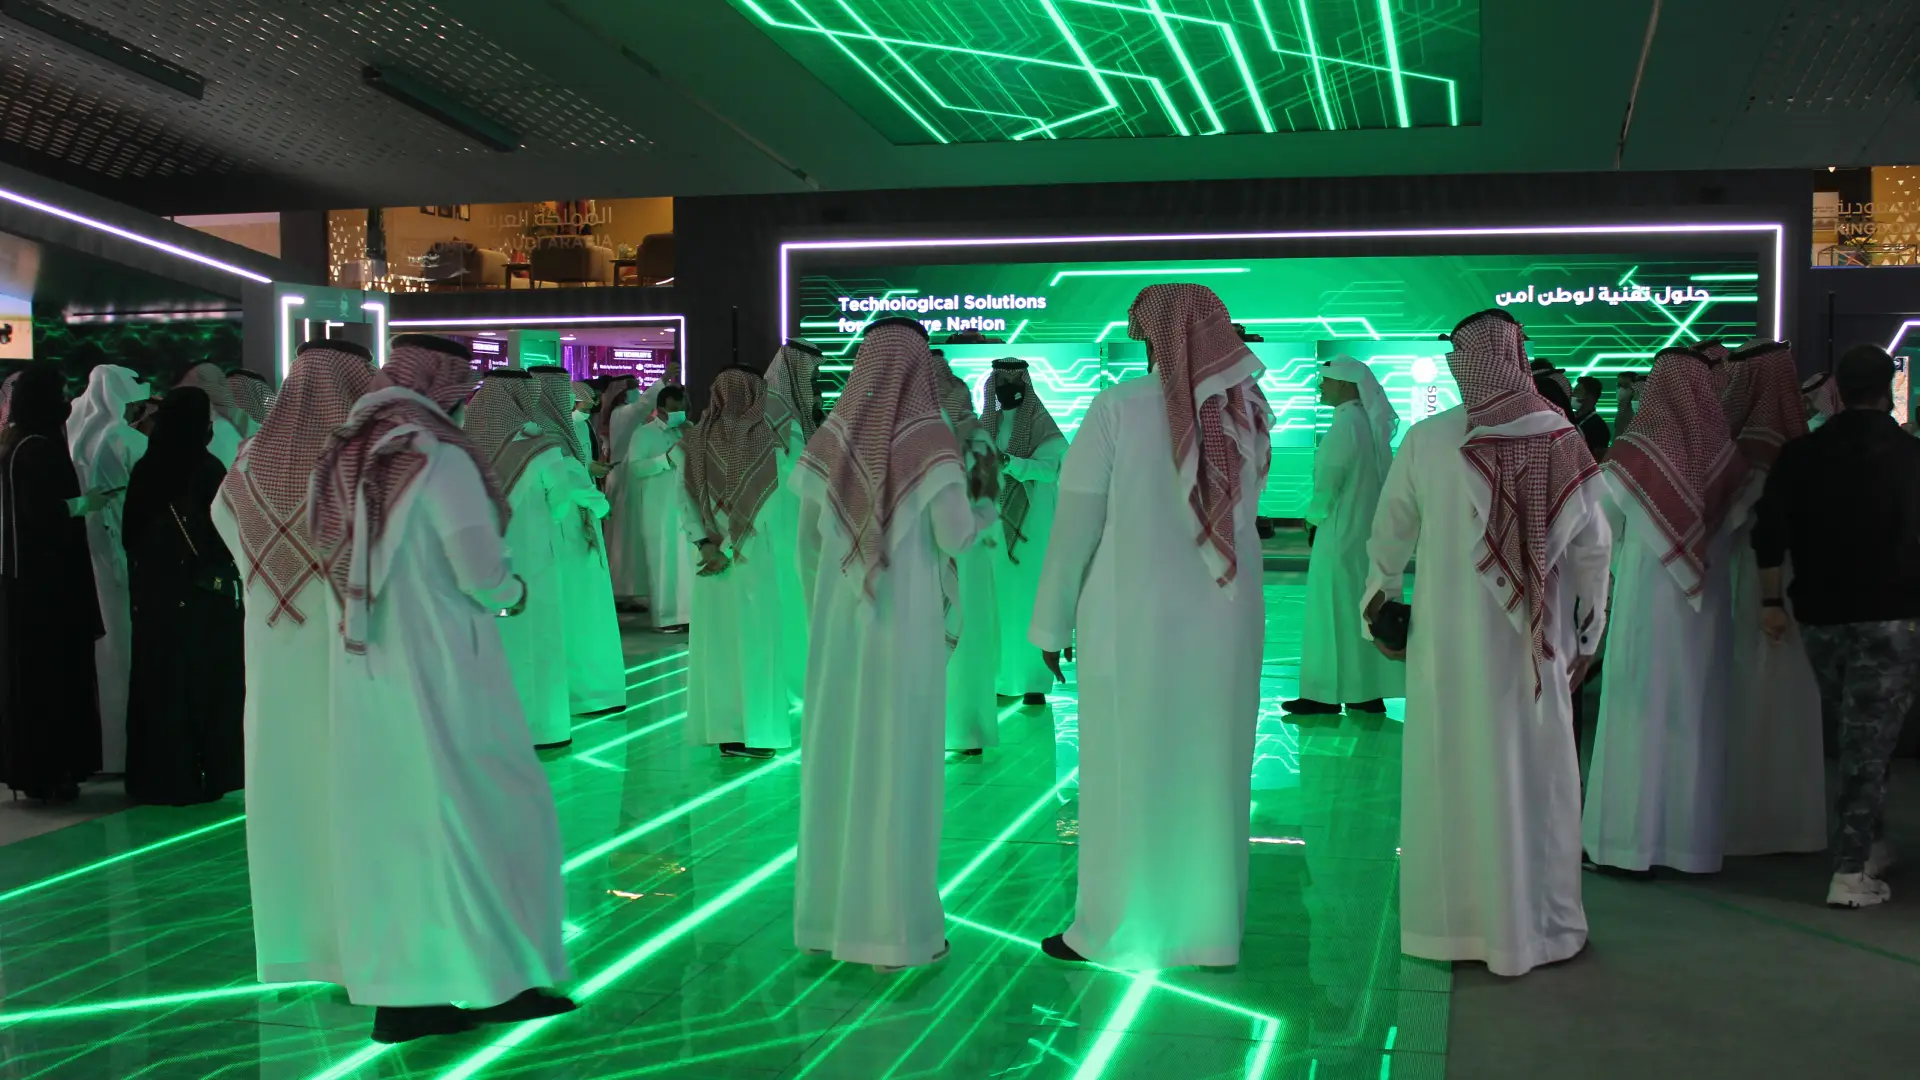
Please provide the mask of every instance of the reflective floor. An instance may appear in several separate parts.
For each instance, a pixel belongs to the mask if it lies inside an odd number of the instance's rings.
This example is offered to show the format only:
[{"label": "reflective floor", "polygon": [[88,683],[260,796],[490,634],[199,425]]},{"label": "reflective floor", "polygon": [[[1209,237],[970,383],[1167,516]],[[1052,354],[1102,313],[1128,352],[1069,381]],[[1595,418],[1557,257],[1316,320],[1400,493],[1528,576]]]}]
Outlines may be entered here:
[{"label": "reflective floor", "polygon": [[790,911],[799,772],[797,753],[764,763],[727,760],[683,742],[684,638],[629,634],[629,712],[576,727],[574,748],[548,761],[567,847],[568,932],[581,1010],[565,1017],[388,1048],[367,1040],[372,1015],[331,986],[261,988],[254,981],[240,798],[196,809],[141,808],[0,847],[0,1079],[464,1077],[894,1078],[898,1077],[1436,1079],[1443,1075],[1450,975],[1444,966],[1400,957],[1397,947],[1398,722],[1345,719],[1305,728],[1282,722],[1278,701],[1293,694],[1302,591],[1297,576],[1268,575],[1269,622],[1260,751],[1255,766],[1247,937],[1238,968],[1139,975],[1059,965],[1037,952],[1038,939],[1066,927],[1073,907],[1077,714],[1071,684],[1044,709],[1013,706],[1001,713],[1001,748],[948,766],[941,872],[953,956],[941,965],[891,976],[794,952]]}]

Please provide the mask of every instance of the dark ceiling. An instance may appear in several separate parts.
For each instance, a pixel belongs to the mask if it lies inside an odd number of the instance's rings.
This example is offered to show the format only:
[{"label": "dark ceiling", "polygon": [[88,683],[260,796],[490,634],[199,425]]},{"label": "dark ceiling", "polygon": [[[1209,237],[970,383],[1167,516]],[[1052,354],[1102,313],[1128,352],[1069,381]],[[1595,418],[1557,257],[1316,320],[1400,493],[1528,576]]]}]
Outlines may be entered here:
[{"label": "dark ceiling", "polygon": [[[203,98],[171,90],[0,16],[0,160],[160,213],[284,210],[563,198],[1244,177],[1612,170],[1684,170],[1871,165],[1920,162],[1920,3],[1904,0],[1693,0],[1663,5],[1623,152],[1619,140],[1653,1],[1479,0],[1479,125],[1127,138],[1069,138],[898,145],[881,132],[872,103],[850,105],[751,16],[751,6],[724,0],[399,0],[43,0],[42,6],[87,23],[206,80]],[[366,65],[399,66],[521,138],[520,150],[500,154],[362,84]],[[1160,0],[1165,11],[1232,11],[1241,0]],[[1392,0],[1411,19],[1434,4]],[[891,0],[861,0],[866,10],[884,10]]]}]

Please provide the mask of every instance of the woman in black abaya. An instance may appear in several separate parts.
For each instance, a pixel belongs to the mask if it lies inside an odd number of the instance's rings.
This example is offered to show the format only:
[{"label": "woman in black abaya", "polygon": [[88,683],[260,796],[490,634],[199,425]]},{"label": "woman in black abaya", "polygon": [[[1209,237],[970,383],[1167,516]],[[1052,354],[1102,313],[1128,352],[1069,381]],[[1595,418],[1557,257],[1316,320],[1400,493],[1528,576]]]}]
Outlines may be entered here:
[{"label": "woman in black abaya", "polygon": [[102,740],[94,667],[95,642],[103,632],[83,517],[105,505],[110,493],[81,493],[63,429],[68,409],[58,368],[45,363],[31,366],[8,381],[12,387],[5,428],[0,430],[0,781],[20,794],[47,801],[68,801],[78,796],[78,784],[102,767]]},{"label": "woman in black abaya", "polygon": [[207,447],[213,431],[210,399],[203,391],[182,386],[169,393],[161,405],[146,453],[131,472],[124,512],[124,533],[130,574],[133,639],[128,715],[127,793],[141,802],[182,805],[211,801],[243,786],[244,624],[235,563],[211,523],[209,510],[226,471]]}]

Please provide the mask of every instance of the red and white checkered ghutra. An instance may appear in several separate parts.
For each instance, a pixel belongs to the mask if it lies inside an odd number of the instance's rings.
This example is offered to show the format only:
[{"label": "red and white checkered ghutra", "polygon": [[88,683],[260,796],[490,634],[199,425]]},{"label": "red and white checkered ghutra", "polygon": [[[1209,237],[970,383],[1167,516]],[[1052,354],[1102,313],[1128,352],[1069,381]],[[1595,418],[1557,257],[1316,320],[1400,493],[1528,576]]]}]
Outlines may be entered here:
[{"label": "red and white checkered ghutra", "polygon": [[249,586],[263,581],[276,599],[266,621],[272,627],[284,616],[303,626],[307,615],[294,603],[309,583],[329,571],[311,539],[307,519],[307,502],[314,465],[334,431],[347,421],[353,403],[365,392],[375,375],[369,359],[351,352],[321,345],[301,349],[278,396],[279,407],[270,413],[259,431],[245,443],[219,489],[236,519]]},{"label": "red and white checkered ghutra", "polygon": [[534,459],[543,452],[560,445],[533,417],[540,404],[540,389],[533,376],[521,369],[499,369],[488,372],[466,407],[461,426],[492,467],[504,493],[510,496]]},{"label": "red and white checkered ghutra", "polygon": [[1769,469],[1786,443],[1808,433],[1806,410],[1790,345],[1775,341],[1757,341],[1734,352],[1726,366],[1731,369],[1721,400],[1735,444],[1753,466]]},{"label": "red and white checkered ghutra", "polygon": [[1241,446],[1250,447],[1256,456],[1256,479],[1263,484],[1272,458],[1268,436],[1273,416],[1256,381],[1262,367],[1232,326],[1227,310],[1212,289],[1194,284],[1158,284],[1143,289],[1129,309],[1128,336],[1148,343],[1149,357],[1163,389],[1175,468],[1187,488],[1189,504],[1200,525],[1195,542],[1217,586],[1228,587],[1237,577],[1239,558],[1235,549],[1234,516],[1243,496],[1241,470],[1246,460]]},{"label": "red and white checkered ghutra", "polygon": [[[1510,615],[1526,605],[1537,696],[1543,691],[1539,668],[1558,657],[1549,633],[1551,612],[1547,603],[1559,570],[1550,560],[1548,542],[1556,516],[1579,488],[1599,473],[1581,435],[1554,406],[1537,392],[1525,361],[1523,328],[1500,312],[1486,312],[1465,321],[1449,336],[1454,349],[1446,356],[1467,413],[1468,433],[1460,452],[1469,467],[1489,488],[1488,510],[1475,570]],[[1496,430],[1540,412],[1558,419],[1560,424],[1540,433],[1514,434]]]},{"label": "red and white checkered ghutra", "polygon": [[[691,427],[683,438],[685,458],[684,481],[709,537],[725,537],[732,558],[739,562],[741,546],[754,534],[757,517],[776,487],[778,476],[775,456],[776,434],[766,417],[768,400],[767,385],[758,375],[741,369],[722,370],[710,388],[708,407],[700,423]],[[727,522],[724,534],[718,523],[723,514]]]},{"label": "red and white checkered ghutra", "polygon": [[1660,559],[1695,607],[1704,592],[1708,550],[1751,468],[1729,437],[1729,425],[1715,388],[1716,379],[1697,351],[1672,347],[1657,354],[1644,399],[1629,428],[1614,443],[1603,468],[1636,498],[1668,544]]}]

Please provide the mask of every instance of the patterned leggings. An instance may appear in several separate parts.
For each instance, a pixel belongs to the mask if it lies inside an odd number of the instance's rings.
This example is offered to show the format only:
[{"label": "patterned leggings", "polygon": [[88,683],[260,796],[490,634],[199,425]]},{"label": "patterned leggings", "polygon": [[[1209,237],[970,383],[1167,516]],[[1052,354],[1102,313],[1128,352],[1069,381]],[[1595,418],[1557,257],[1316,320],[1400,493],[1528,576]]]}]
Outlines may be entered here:
[{"label": "patterned leggings", "polygon": [[1920,683],[1915,663],[1920,662],[1920,620],[1800,626],[1826,715],[1835,719],[1839,756],[1838,822],[1833,841],[1836,873],[1858,873],[1863,869],[1873,842],[1881,836],[1889,761]]}]

